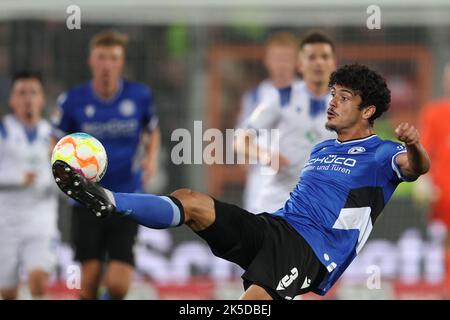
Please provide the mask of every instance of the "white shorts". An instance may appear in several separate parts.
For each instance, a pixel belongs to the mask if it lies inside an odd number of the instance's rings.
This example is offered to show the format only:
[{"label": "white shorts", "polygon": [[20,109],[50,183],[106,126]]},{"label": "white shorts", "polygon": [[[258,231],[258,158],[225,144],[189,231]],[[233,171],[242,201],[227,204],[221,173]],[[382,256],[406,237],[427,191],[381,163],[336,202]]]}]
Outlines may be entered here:
[{"label": "white shorts", "polygon": [[56,256],[56,236],[43,235],[21,236],[10,237],[6,239],[4,234],[0,236],[0,288],[14,288],[19,285],[21,278],[21,271],[26,272],[28,275],[31,271],[38,270],[46,271],[50,274],[55,268],[57,259]]}]

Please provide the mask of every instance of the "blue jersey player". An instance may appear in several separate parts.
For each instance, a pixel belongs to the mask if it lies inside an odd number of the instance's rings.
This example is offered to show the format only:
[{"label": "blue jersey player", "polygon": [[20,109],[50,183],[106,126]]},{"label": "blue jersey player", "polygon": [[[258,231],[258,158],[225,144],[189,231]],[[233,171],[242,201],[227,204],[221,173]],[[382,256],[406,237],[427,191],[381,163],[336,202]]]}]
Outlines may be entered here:
[{"label": "blue jersey player", "polygon": [[[125,52],[126,40],[125,36],[113,31],[105,31],[95,36],[91,41],[89,63],[93,77],[91,81],[68,90],[58,100],[58,111],[55,118],[55,136],[59,138],[69,133],[78,132],[86,132],[98,138],[104,145],[108,155],[108,170],[102,180],[102,185],[117,192],[136,192],[142,190],[142,185],[148,181],[155,171],[156,159],[159,143],[159,132],[151,93],[148,87],[142,84],[125,80],[121,77],[125,61]],[[130,220],[125,222],[118,218],[105,221],[95,220],[83,205],[73,207],[72,233],[75,250],[75,258],[81,262],[82,271],[81,290],[80,295],[82,299],[95,299],[101,279],[102,262],[107,256],[108,262],[104,281],[109,297],[116,299],[123,298],[128,290],[134,265],[133,247],[137,231],[137,224]],[[140,164],[138,157],[139,144],[144,135],[147,135],[146,154]]]},{"label": "blue jersey player", "polygon": [[115,193],[88,182],[63,162],[55,163],[53,168],[54,176],[59,178],[57,183],[63,191],[87,206],[99,216],[122,215],[151,228],[166,228],[185,224],[206,241],[215,255],[239,264],[245,271],[243,277],[245,290],[241,299],[291,299],[300,294],[311,291],[324,295],[342,274],[364,245],[373,227],[374,223],[399,183],[414,180],[429,170],[430,164],[427,154],[419,140],[419,133],[411,124],[401,123],[394,131],[401,143],[380,139],[374,132],[372,123],[389,108],[390,92],[383,78],[375,72],[362,65],[347,65],[337,70],[331,75],[329,84],[332,97],[327,109],[326,128],[337,133],[337,139],[327,140],[316,145],[312,150],[310,158],[301,171],[301,177],[283,208],[272,214],[264,213],[255,215],[233,205],[221,202],[206,195],[186,189],[178,190],[167,196]]}]

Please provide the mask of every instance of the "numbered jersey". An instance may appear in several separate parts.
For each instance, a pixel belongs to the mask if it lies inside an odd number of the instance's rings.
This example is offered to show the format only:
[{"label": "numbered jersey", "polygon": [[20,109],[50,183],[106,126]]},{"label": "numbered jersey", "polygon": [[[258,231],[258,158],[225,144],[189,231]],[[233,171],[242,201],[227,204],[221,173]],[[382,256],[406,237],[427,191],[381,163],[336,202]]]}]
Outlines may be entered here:
[{"label": "numbered jersey", "polygon": [[344,271],[362,248],[372,230],[375,221],[390,198],[398,184],[405,179],[401,174],[395,160],[398,155],[406,151],[402,144],[380,139],[377,135],[373,135],[366,138],[342,142],[335,140],[327,140],[315,146],[312,151],[309,161],[304,165],[299,182],[291,193],[290,197],[283,208],[273,214],[282,217],[296,229],[309,244],[321,262],[328,269],[328,274],[317,290],[317,294],[325,294]]}]

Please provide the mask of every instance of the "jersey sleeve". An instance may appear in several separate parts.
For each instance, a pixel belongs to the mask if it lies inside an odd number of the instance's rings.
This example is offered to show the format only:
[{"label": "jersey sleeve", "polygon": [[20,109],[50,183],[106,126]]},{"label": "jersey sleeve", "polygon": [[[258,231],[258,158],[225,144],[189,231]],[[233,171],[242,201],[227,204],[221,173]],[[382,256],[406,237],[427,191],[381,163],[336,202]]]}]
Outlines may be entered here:
[{"label": "jersey sleeve", "polygon": [[68,98],[68,93],[64,92],[58,97],[56,102],[56,106],[52,113],[51,121],[52,127],[52,134],[57,140],[68,134],[76,131],[74,124],[74,120],[70,108],[70,102]]},{"label": "jersey sleeve", "polygon": [[268,91],[261,99],[259,104],[251,114],[245,126],[246,128],[259,130],[260,129],[270,129],[275,128],[279,121],[281,117],[280,96],[277,90],[273,89]]},{"label": "jersey sleeve", "polygon": [[142,99],[142,105],[144,109],[143,122],[143,127],[147,129],[147,130],[151,132],[152,131],[158,126],[158,118],[156,114],[156,110],[155,109],[153,96],[150,90],[151,89],[146,88],[144,91]]},{"label": "jersey sleeve", "polygon": [[396,142],[389,141],[386,142],[378,148],[376,156],[381,165],[381,169],[390,181],[395,181],[399,182],[404,181],[412,181],[404,176],[402,174],[399,167],[396,162],[396,158],[401,154],[406,153],[406,148],[403,144]]}]

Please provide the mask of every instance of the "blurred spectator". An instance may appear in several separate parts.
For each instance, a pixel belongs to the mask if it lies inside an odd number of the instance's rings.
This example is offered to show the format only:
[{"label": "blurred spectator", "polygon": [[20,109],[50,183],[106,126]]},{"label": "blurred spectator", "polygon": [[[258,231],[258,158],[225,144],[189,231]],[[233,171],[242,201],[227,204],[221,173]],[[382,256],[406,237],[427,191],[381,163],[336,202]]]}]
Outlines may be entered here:
[{"label": "blurred spectator", "polygon": [[[160,133],[158,128],[152,94],[146,85],[126,80],[122,76],[125,63],[125,54],[127,42],[126,36],[114,31],[105,31],[93,37],[90,44],[89,63],[93,80],[69,90],[58,99],[58,106],[55,116],[55,137],[60,138],[64,135],[79,131],[88,133],[99,139],[104,145],[108,155],[108,169],[101,182],[103,186],[118,192],[135,192],[143,189],[143,184],[147,185],[155,173],[160,142]],[[82,274],[80,298],[85,299],[96,299],[102,279],[102,262],[107,261],[107,266],[103,280],[107,293],[104,298],[120,299],[124,298],[130,285],[134,268],[134,257],[133,248],[137,232],[137,226],[133,221],[114,217],[104,220],[96,219],[91,211],[79,205],[73,205],[72,233],[75,250],[75,258],[81,262]],[[145,144],[145,156],[139,164],[139,146],[142,137]]]},{"label": "blurred spectator", "polygon": [[58,237],[57,224],[57,193],[51,172],[50,163],[50,148],[51,126],[46,120],[42,119],[42,113],[45,101],[43,86],[40,76],[32,73],[24,72],[15,75],[10,93],[9,104],[13,113],[6,115],[0,123],[0,259],[0,294],[5,299],[17,299],[21,275],[19,271],[23,268],[27,273],[30,292],[33,298],[44,298],[46,293],[49,275],[56,265],[56,242]]}]

